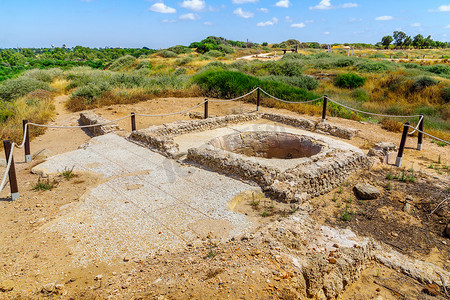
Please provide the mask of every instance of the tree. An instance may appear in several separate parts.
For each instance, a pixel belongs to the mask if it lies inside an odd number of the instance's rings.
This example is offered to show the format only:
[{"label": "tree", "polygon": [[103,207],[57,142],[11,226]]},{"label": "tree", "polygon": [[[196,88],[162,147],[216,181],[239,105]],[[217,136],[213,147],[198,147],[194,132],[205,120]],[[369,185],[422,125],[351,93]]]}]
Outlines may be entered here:
[{"label": "tree", "polygon": [[412,44],[412,38],[409,36],[408,36],[404,39],[403,44],[405,47],[406,48]]},{"label": "tree", "polygon": [[413,46],[420,49],[421,48],[423,47],[423,41],[424,39],[422,35],[420,34],[416,34],[418,35],[414,36],[412,43]]},{"label": "tree", "polygon": [[381,41],[382,45],[386,48],[384,49],[388,49],[389,45],[392,43],[393,39],[393,37],[389,35],[385,36],[384,36]]},{"label": "tree", "polygon": [[405,38],[407,37],[405,33],[401,31],[394,31],[393,36],[393,38],[395,42],[396,47],[401,47],[403,44]]}]

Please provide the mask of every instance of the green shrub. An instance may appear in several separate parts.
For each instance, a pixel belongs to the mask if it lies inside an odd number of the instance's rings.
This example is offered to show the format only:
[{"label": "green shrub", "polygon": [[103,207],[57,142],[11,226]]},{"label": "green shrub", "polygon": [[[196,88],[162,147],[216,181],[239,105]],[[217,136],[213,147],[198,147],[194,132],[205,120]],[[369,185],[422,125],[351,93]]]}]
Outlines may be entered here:
[{"label": "green shrub", "polygon": [[41,89],[49,91],[51,90],[50,86],[46,83],[33,78],[22,77],[6,80],[0,86],[0,100],[10,101],[23,96],[37,89]]},{"label": "green shrub", "polygon": [[110,90],[107,84],[99,84],[101,85],[93,84],[92,83],[85,86],[80,87],[74,91],[71,95],[71,98],[80,98],[84,99],[85,103],[88,104],[95,102],[96,99],[101,96],[103,92]]},{"label": "green shrub", "polygon": [[14,115],[14,107],[12,103],[6,102],[1,102],[0,100],[0,124],[5,122],[6,121]]},{"label": "green shrub", "polygon": [[439,75],[450,75],[450,66],[441,64],[437,64],[435,65],[429,66],[424,69],[428,71]]},{"label": "green shrub", "polygon": [[322,53],[318,53],[311,56],[317,59],[325,58],[329,58],[332,56],[329,54],[324,52],[320,52]]},{"label": "green shrub", "polygon": [[164,58],[174,58],[178,57],[178,54],[172,51],[168,50],[162,50],[158,53]]},{"label": "green shrub", "polygon": [[447,86],[442,88],[442,98],[443,98],[445,102],[449,103],[450,101],[450,86]]},{"label": "green shrub", "polygon": [[339,67],[346,67],[353,66],[355,64],[355,60],[351,58],[338,58],[333,64],[334,66]]},{"label": "green shrub", "polygon": [[391,69],[392,68],[385,63],[383,62],[363,62],[359,64],[358,63],[357,70],[361,72],[365,72],[369,73],[386,71]]},{"label": "green shrub", "polygon": [[177,60],[177,64],[180,66],[188,64],[194,61],[194,58],[191,56],[186,56],[179,60]]},{"label": "green shrub", "polygon": [[438,83],[435,79],[425,76],[424,76],[417,78],[413,83],[413,89],[417,91],[425,88],[430,86],[437,85]]},{"label": "green shrub", "polygon": [[282,60],[295,59],[303,59],[307,57],[303,54],[299,53],[287,53],[283,55]]},{"label": "green shrub", "polygon": [[180,67],[182,68],[177,68],[173,74],[175,76],[183,75],[186,74],[187,70],[186,68]]},{"label": "green shrub", "polygon": [[367,91],[361,88],[356,88],[352,93],[353,98],[357,101],[362,102],[366,102],[370,100],[370,96]]},{"label": "green shrub", "polygon": [[178,46],[174,46],[167,49],[168,50],[177,54],[187,54],[192,52],[192,49],[188,47],[180,45],[176,45]]},{"label": "green shrub", "polygon": [[342,88],[346,88],[350,89],[359,87],[363,86],[366,80],[366,78],[358,76],[357,74],[349,73],[344,73],[346,74],[341,74],[337,75],[334,84],[339,87]]},{"label": "green shrub", "polygon": [[372,54],[367,57],[371,58],[389,58],[389,56],[383,53],[374,53],[376,54]]},{"label": "green shrub", "polygon": [[264,64],[264,66],[269,72],[269,74],[274,75],[294,76],[298,76],[302,75],[302,71],[303,63],[296,60],[278,60],[280,61],[272,62],[268,62]]},{"label": "green shrub", "polygon": [[293,77],[286,76],[274,75],[271,75],[267,76],[261,77],[262,80],[269,81],[274,81],[281,82],[287,84],[291,86],[297,87],[309,90],[313,90],[317,88],[319,85],[319,81],[318,81],[311,77],[302,75],[303,76],[291,76]]},{"label": "green shrub", "polygon": [[123,56],[114,61],[109,67],[110,70],[115,71],[122,70],[131,67],[136,60],[136,58],[130,55],[126,55],[124,56]]},{"label": "green shrub", "polygon": [[408,69],[419,69],[421,68],[420,65],[419,65],[415,63],[402,63],[403,67],[407,68]]},{"label": "green shrub", "polygon": [[152,65],[150,62],[151,61],[146,60],[142,60],[140,61],[139,61],[135,69],[137,70],[144,69],[152,69],[153,66]]},{"label": "green shrub", "polygon": [[56,77],[60,76],[64,73],[61,69],[57,68],[54,68],[50,69],[43,69],[45,70],[39,69],[34,69],[26,71],[23,75],[24,77],[31,78],[44,82],[51,83]]},{"label": "green shrub", "polygon": [[223,56],[223,53],[217,50],[211,50],[203,54],[204,56],[209,57],[213,57],[215,58]]}]

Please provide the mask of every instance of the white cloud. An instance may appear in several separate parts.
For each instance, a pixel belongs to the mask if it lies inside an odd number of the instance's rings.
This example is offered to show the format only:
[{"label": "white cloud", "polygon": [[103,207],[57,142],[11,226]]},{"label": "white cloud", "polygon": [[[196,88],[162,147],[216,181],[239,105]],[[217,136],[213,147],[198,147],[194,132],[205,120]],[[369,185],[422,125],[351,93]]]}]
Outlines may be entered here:
[{"label": "white cloud", "polygon": [[421,23],[417,22],[415,23],[410,24],[410,26],[415,27],[420,27],[421,25]]},{"label": "white cloud", "polygon": [[232,12],[236,15],[243,18],[252,18],[254,15],[254,13],[242,10],[242,7],[241,9],[240,7],[235,10]]},{"label": "white cloud", "polygon": [[450,29],[450,24],[444,27],[446,29]]},{"label": "white cloud", "polygon": [[196,20],[200,18],[198,15],[191,13],[186,13],[188,14],[184,14],[179,17],[180,20]]},{"label": "white cloud", "polygon": [[345,3],[341,5],[338,7],[345,8],[355,8],[360,6],[356,3]]},{"label": "white cloud", "polygon": [[278,1],[275,5],[275,6],[284,8],[288,8],[291,4],[289,0],[282,0]]},{"label": "white cloud", "polygon": [[278,23],[278,19],[275,17],[270,20],[265,22],[261,22],[257,23],[257,26],[262,27],[268,26],[272,26]]},{"label": "white cloud", "polygon": [[290,16],[286,16],[285,19],[286,22],[291,23],[293,22],[293,20]]},{"label": "white cloud", "polygon": [[259,1],[260,0],[232,0],[232,3],[235,4],[253,3],[255,3]]},{"label": "white cloud", "polygon": [[205,1],[201,0],[185,0],[181,3],[181,7],[196,11],[199,11],[204,9],[205,7]]},{"label": "white cloud", "polygon": [[438,7],[438,11],[443,12],[449,12],[450,10],[450,4],[448,5],[442,5]]},{"label": "white cloud", "polygon": [[211,26],[214,24],[211,22],[207,21],[203,23],[203,24],[207,26]]},{"label": "white cloud", "polygon": [[300,23],[291,24],[290,27],[297,28],[302,28],[306,27],[305,23],[302,22]]},{"label": "white cloud", "polygon": [[149,10],[154,12],[170,14],[172,13],[176,13],[176,9],[173,8],[168,6],[161,2],[160,2],[152,5],[149,9]]},{"label": "white cloud", "polygon": [[380,17],[376,17],[375,20],[380,21],[388,21],[393,19],[393,17],[391,16],[378,16]]},{"label": "white cloud", "polygon": [[329,35],[331,33],[327,31],[322,33],[325,35]]},{"label": "white cloud", "polygon": [[311,10],[325,10],[332,9],[333,7],[331,4],[331,0],[321,0],[318,5],[311,7],[308,8]]},{"label": "white cloud", "polygon": [[176,21],[177,20],[168,19],[164,19],[160,22],[165,23],[175,23]]},{"label": "white cloud", "polygon": [[265,8],[258,8],[257,10],[262,12],[265,13],[269,13],[269,9]]},{"label": "white cloud", "polygon": [[306,24],[310,23],[314,23],[314,20],[306,20],[305,22]]}]

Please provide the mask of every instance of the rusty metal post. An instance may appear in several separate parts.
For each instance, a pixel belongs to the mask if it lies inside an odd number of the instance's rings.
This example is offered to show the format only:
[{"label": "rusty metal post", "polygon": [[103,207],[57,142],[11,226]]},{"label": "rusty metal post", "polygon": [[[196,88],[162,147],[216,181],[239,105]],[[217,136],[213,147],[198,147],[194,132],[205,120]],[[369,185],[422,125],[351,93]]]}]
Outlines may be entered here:
[{"label": "rusty metal post", "polygon": [[[13,201],[19,199],[19,194],[18,190],[16,174],[15,169],[14,159],[12,156],[11,161],[11,163],[8,175],[9,175],[10,188],[11,192],[11,200]],[[3,142],[5,153],[7,163],[8,162],[12,145],[12,142],[9,140],[4,140]]]},{"label": "rusty metal post", "polygon": [[419,123],[418,128],[420,130],[418,133],[418,141],[417,150],[421,151],[422,150],[423,140],[423,133],[421,132],[420,131],[423,131],[424,127],[424,114],[419,114],[421,115],[421,119]]},{"label": "rusty metal post", "polygon": [[204,119],[207,119],[208,117],[208,99],[205,99],[204,108]]},{"label": "rusty metal post", "polygon": [[410,124],[409,122],[405,122],[404,126],[401,140],[397,157],[395,165],[398,167],[402,166],[401,165],[403,155],[407,137],[408,129],[409,129],[408,125]]},{"label": "rusty metal post", "polygon": [[135,132],[136,128],[135,113],[136,112],[131,112],[131,128],[133,132],[134,130]]},{"label": "rusty metal post", "polygon": [[257,109],[255,110],[259,111],[260,109],[260,87],[258,87],[257,90]]},{"label": "rusty metal post", "polygon": [[[23,133],[25,137],[24,151],[25,153],[25,162],[30,162],[31,160],[30,147],[29,130],[29,126],[25,125],[28,123],[28,120],[23,120]],[[27,131],[26,129],[27,127]]]},{"label": "rusty metal post", "polygon": [[327,95],[324,95],[323,107],[322,116],[322,122],[324,123],[326,119],[326,115],[327,105],[328,100]]}]

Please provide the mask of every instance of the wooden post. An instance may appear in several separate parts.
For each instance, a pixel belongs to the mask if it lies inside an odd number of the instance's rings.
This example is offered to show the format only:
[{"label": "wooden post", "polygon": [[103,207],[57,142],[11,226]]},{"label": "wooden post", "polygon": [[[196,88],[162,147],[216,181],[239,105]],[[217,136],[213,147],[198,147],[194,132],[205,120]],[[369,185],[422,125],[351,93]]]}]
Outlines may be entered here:
[{"label": "wooden post", "polygon": [[420,130],[418,133],[418,141],[417,150],[421,151],[422,150],[423,138],[423,133],[421,131],[423,131],[424,127],[424,115],[422,112],[421,117],[421,118],[419,122],[418,129]]},{"label": "wooden post", "polygon": [[131,128],[133,132],[134,130],[135,132],[136,128],[135,113],[136,112],[131,112]]},{"label": "wooden post", "polygon": [[24,151],[25,153],[25,162],[30,162],[31,160],[30,147],[29,130],[29,126],[25,125],[28,123],[28,120],[23,120],[23,133],[25,137]]},{"label": "wooden post", "polygon": [[260,87],[258,87],[257,90],[257,109],[255,110],[259,111],[260,109]]},{"label": "wooden post", "polygon": [[397,157],[395,165],[398,167],[400,167],[402,160],[404,149],[406,143],[407,135],[409,127],[407,126],[411,123],[407,122],[402,126],[404,126],[401,140]]},{"label": "wooden post", "polygon": [[[15,169],[14,159],[12,156],[11,161],[11,165],[9,171],[9,178],[11,194],[11,200],[13,201],[19,199],[19,194],[18,190],[16,174]],[[11,141],[6,139],[3,143],[5,152],[6,160],[8,163],[12,145]]]},{"label": "wooden post", "polygon": [[324,95],[323,105],[322,118],[322,122],[324,123],[326,119],[327,102],[328,101],[327,96],[328,95]]},{"label": "wooden post", "polygon": [[204,119],[207,119],[208,117],[208,99],[205,99],[204,108]]}]

